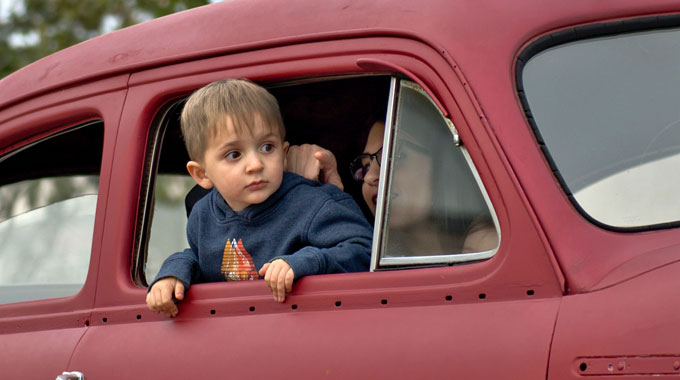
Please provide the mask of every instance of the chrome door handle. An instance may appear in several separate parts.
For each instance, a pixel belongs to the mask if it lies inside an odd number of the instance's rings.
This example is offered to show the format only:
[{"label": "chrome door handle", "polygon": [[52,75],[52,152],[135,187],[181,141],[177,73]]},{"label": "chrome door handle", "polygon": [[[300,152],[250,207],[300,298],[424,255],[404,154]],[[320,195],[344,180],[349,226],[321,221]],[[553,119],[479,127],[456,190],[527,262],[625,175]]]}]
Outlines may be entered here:
[{"label": "chrome door handle", "polygon": [[84,380],[85,378],[83,373],[78,371],[73,371],[71,372],[63,372],[62,375],[57,376],[56,380]]}]

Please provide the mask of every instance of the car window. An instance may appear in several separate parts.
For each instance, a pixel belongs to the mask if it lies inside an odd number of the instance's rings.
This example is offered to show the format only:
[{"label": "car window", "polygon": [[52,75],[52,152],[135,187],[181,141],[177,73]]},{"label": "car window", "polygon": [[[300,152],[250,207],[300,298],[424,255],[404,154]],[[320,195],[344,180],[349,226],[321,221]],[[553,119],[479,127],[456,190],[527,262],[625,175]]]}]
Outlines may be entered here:
[{"label": "car window", "polygon": [[73,295],[80,290],[85,281],[89,264],[96,208],[103,136],[102,122],[93,122],[44,139],[0,158],[0,172],[5,173],[0,183],[0,202],[3,206],[0,210],[0,303],[35,300]]},{"label": "car window", "polygon": [[377,267],[458,262],[484,259],[493,255],[499,244],[499,235],[496,218],[467,152],[453,124],[444,117],[425,92],[417,84],[402,80],[398,92],[394,122],[394,127],[386,138],[391,148],[382,152],[392,160],[382,159],[392,164],[383,168],[385,182],[386,202],[382,213],[383,221],[381,254]]},{"label": "car window", "polygon": [[[286,129],[286,139],[291,145],[318,144],[334,153],[346,192],[353,196],[368,220],[373,220],[373,216],[365,205],[361,193],[361,184],[352,180],[349,163],[362,149],[369,127],[366,123],[378,109],[383,112],[387,105],[390,79],[388,75],[357,77],[302,80],[286,83],[263,84],[278,100]],[[150,128],[149,159],[147,166],[147,181],[140,217],[142,221],[137,243],[137,257],[134,261],[133,277],[139,285],[144,286],[154,279],[166,257],[187,247],[186,233],[187,211],[185,197],[190,192],[202,194],[186,171],[186,164],[189,159],[181,133],[179,119],[185,98],[181,98],[166,105]]]},{"label": "car window", "polygon": [[521,77],[528,108],[534,122],[539,142],[545,144],[549,159],[565,190],[580,211],[600,225],[624,229],[632,229],[680,221],[680,181],[674,170],[680,163],[680,29],[665,29],[607,36],[571,42],[541,51],[526,62]]},{"label": "car window", "polygon": [[[491,257],[498,248],[500,236],[495,215],[463,144],[454,141],[458,134],[450,121],[444,118],[428,96],[417,85],[404,80],[396,108],[392,153],[384,149],[382,155],[392,154],[389,182],[385,222],[376,232],[384,241],[379,267],[426,265],[477,260]],[[353,180],[349,164],[363,149],[373,120],[379,115],[385,115],[388,108],[391,78],[387,76],[368,76],[268,85],[268,90],[278,99],[286,128],[287,139],[292,145],[315,144],[327,148],[335,154],[346,192],[353,196],[368,220],[373,221],[374,217],[362,196],[362,183]],[[149,151],[155,152],[148,164],[148,189],[142,218],[146,220],[142,226],[133,276],[138,284],[144,286],[154,278],[166,257],[187,247],[186,234],[187,210],[184,197],[190,192],[201,192],[186,171],[186,163],[189,159],[183,144],[179,123],[183,103],[182,98],[168,105],[152,128]]]}]

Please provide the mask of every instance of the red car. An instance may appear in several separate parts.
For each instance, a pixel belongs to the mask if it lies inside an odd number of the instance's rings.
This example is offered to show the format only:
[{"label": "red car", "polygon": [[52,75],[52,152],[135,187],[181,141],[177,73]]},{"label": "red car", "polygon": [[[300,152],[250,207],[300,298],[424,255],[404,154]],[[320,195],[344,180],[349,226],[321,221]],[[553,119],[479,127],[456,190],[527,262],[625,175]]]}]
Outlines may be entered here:
[{"label": "red car", "polygon": [[[310,1],[232,0],[175,14],[95,38],[42,59],[0,81],[0,367],[5,378],[285,378],[632,379],[680,376],[680,179],[680,4],[675,0],[534,0]],[[150,312],[145,303],[146,287],[167,255],[185,248],[186,196],[193,184],[184,167],[187,160],[177,117],[188,94],[209,82],[228,77],[246,77],[262,85],[278,98],[291,144],[316,144],[334,152],[345,187],[374,223],[371,271],[300,278],[284,303],[275,302],[263,281],[192,285],[176,319]],[[373,115],[385,122],[377,197],[367,203],[360,183],[352,180],[348,164],[363,151]],[[469,247],[466,242],[480,219],[485,223],[486,244]]]}]

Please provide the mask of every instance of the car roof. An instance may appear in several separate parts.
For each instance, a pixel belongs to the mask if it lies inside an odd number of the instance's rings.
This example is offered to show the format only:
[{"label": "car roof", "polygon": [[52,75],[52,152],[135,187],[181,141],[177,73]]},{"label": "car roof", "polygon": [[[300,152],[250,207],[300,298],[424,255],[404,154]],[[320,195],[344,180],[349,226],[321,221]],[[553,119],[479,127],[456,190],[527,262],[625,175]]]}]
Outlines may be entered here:
[{"label": "car roof", "polygon": [[523,44],[548,30],[611,18],[645,13],[656,14],[673,9],[676,0],[616,0],[616,10],[612,12],[609,1],[574,0],[569,2],[537,0],[418,0],[376,0],[372,1],[354,0],[336,1],[292,0],[282,7],[280,2],[268,0],[230,0],[166,16],[97,37],[51,55],[21,69],[0,81],[0,109],[29,97],[84,81],[210,56],[306,41],[381,35],[402,36],[421,40],[442,51],[450,53],[469,78],[476,71],[483,74],[486,66],[480,60],[496,61],[502,59],[511,62]]}]

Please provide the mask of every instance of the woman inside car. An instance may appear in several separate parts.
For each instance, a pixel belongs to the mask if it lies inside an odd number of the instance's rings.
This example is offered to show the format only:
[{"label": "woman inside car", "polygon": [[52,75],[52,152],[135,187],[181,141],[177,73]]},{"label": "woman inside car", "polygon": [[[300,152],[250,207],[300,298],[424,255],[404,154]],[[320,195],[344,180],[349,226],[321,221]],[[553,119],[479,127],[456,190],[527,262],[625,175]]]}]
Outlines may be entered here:
[{"label": "woman inside car", "polygon": [[[389,190],[390,204],[387,226],[389,255],[398,257],[436,255],[487,251],[498,247],[498,236],[490,214],[474,188],[476,184],[473,178],[462,178],[463,170],[456,176],[455,165],[447,154],[427,149],[440,137],[436,132],[429,134],[421,129],[402,127],[394,143],[392,182]],[[378,199],[378,186],[380,182],[380,166],[382,158],[383,138],[385,130],[384,115],[372,118],[363,151],[350,163],[349,168],[353,179],[361,183],[362,197],[371,214],[375,215]],[[338,173],[336,160],[332,152],[316,145],[305,144],[290,147],[287,158],[287,169],[311,179],[333,184],[343,189],[342,181]],[[461,217],[460,204],[484,206],[474,211],[472,217]],[[449,170],[453,170],[452,176],[457,178],[442,178],[435,175]],[[455,188],[460,191],[448,191]]]}]

